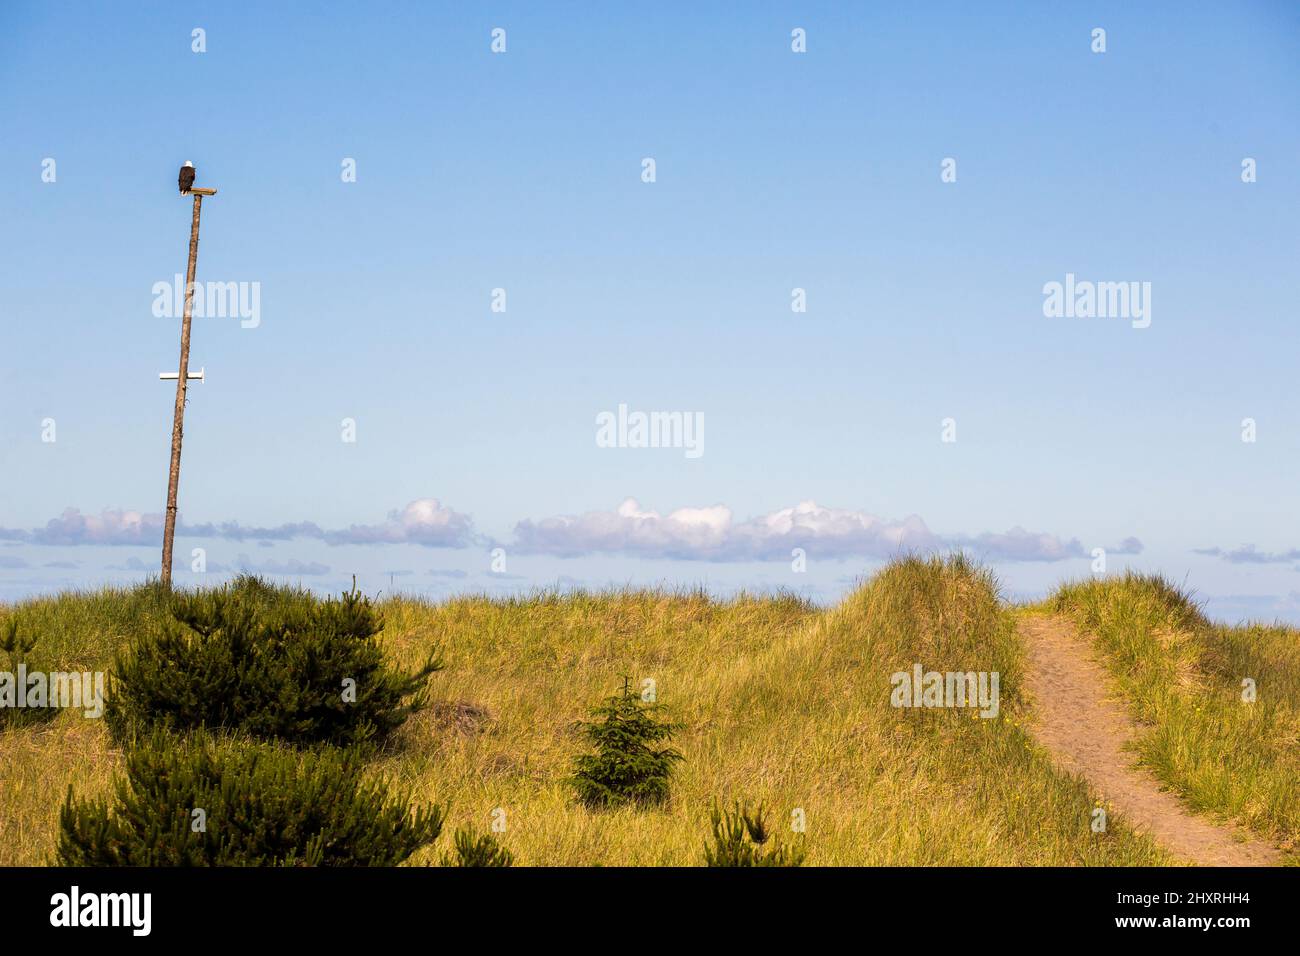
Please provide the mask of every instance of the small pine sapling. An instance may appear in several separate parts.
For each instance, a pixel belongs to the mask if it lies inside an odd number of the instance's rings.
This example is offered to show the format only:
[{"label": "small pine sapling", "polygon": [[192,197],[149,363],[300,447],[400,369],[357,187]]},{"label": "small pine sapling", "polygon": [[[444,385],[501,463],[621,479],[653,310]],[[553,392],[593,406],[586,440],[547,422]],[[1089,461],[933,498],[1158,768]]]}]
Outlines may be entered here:
[{"label": "small pine sapling", "polygon": [[661,805],[667,801],[674,763],[684,758],[675,748],[655,746],[671,738],[680,726],[660,721],[653,715],[657,708],[644,702],[629,688],[629,680],[625,677],[622,693],[608,698],[592,710],[593,721],[582,723],[583,733],[597,752],[576,757],[574,774],[570,781],[582,803],[592,808],[611,808],[627,805],[642,807]]},{"label": "small pine sapling", "polygon": [[454,852],[449,852],[444,855],[442,865],[446,867],[507,867],[513,864],[513,854],[501,845],[497,839],[490,834],[477,835],[472,826],[457,830],[454,839]]},{"label": "small pine sapling", "polygon": [[708,867],[796,867],[802,865],[806,857],[806,850],[802,845],[791,847],[774,845],[764,850],[772,835],[767,823],[765,807],[761,804],[753,814],[737,801],[732,810],[722,810],[715,801],[711,813],[713,846],[705,845],[705,862]]}]

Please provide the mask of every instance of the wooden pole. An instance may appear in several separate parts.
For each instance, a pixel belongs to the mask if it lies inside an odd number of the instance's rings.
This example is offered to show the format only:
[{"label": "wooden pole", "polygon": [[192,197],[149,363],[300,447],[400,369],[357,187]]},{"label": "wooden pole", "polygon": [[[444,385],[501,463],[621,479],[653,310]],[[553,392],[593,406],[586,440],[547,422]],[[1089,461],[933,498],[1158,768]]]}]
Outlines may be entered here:
[{"label": "wooden pole", "polygon": [[194,289],[197,258],[202,196],[213,192],[208,190],[194,190],[193,210],[179,360],[176,398],[175,402],[163,547],[161,575],[163,586],[171,588],[173,544],[177,510],[177,501],[183,431],[183,419],[188,380],[188,366]]}]

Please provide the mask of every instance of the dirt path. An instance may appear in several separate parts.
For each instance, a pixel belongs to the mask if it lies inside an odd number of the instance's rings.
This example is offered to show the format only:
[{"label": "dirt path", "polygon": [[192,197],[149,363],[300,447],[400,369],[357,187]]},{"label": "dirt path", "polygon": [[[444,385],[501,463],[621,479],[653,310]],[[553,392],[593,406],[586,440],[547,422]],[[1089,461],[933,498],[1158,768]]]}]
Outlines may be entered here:
[{"label": "dirt path", "polygon": [[1144,831],[1177,856],[1195,864],[1234,866],[1269,865],[1281,862],[1280,852],[1257,840],[1242,841],[1243,832],[1213,823],[1188,811],[1174,795],[1161,790],[1159,781],[1148,771],[1135,767],[1135,755],[1122,747],[1137,735],[1138,728],[1121,703],[1112,698],[1109,676],[1093,656],[1089,645],[1068,619],[1058,616],[1026,616],[1020,626],[1026,641],[1029,664],[1027,682],[1034,699],[1034,733],[1038,741],[1053,754],[1060,766],[1079,774],[1134,828]]}]

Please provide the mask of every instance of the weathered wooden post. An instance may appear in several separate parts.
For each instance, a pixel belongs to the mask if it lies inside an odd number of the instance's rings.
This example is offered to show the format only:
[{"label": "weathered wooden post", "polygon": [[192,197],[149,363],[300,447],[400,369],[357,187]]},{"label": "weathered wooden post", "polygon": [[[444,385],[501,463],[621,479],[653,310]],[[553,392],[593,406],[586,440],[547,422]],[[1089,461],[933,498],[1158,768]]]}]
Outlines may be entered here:
[{"label": "weathered wooden post", "polygon": [[[179,367],[175,375],[177,382],[171,449],[162,559],[161,579],[164,586],[171,588],[173,546],[177,509],[177,500],[183,432],[183,418],[189,379],[188,365],[200,222],[201,203],[204,196],[214,196],[217,190],[208,188],[190,188],[193,195],[193,209],[181,337]],[[161,378],[168,379],[173,375],[162,372]],[[203,371],[193,377],[202,380]]]}]

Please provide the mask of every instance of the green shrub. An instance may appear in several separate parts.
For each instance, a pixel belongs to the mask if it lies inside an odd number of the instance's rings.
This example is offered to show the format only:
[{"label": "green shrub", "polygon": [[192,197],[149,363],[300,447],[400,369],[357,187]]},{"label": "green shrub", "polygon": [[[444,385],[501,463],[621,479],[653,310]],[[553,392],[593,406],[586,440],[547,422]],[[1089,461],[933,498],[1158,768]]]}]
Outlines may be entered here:
[{"label": "green shrub", "polygon": [[454,839],[454,853],[445,854],[442,861],[442,866],[455,867],[507,867],[513,864],[513,853],[501,846],[496,838],[490,834],[478,835],[472,827],[457,830]]},{"label": "green shrub", "polygon": [[737,801],[733,810],[722,810],[715,802],[711,814],[713,846],[705,845],[705,860],[708,867],[796,867],[801,865],[806,857],[806,850],[802,845],[791,848],[777,845],[763,849],[772,837],[765,816],[765,808],[761,805],[753,815]]},{"label": "green shrub", "polygon": [[570,781],[577,791],[580,801],[592,808],[610,808],[628,804],[643,806],[662,804],[668,799],[673,762],[683,759],[679,752],[669,747],[658,749],[653,745],[671,738],[678,728],[675,724],[659,721],[653,716],[654,707],[645,705],[630,688],[626,677],[622,693],[608,698],[591,712],[596,721],[582,724],[583,732],[597,753],[578,756],[575,761],[575,772]]},{"label": "green shrub", "polygon": [[78,802],[70,788],[61,815],[56,861],[67,866],[394,866],[439,837],[446,811],[439,807],[412,812],[404,795],[391,798],[382,784],[364,778],[358,752],[324,749],[303,752],[277,744],[213,737],[201,732],[183,740],[159,731],[127,753],[125,775],[116,779],[112,806],[106,801]]},{"label": "green shrub", "polygon": [[9,688],[0,697],[0,730],[28,726],[49,721],[58,715],[58,710],[55,706],[18,707],[17,703],[24,690],[19,684],[20,666],[25,665],[25,672],[29,673],[41,670],[32,653],[38,639],[35,635],[21,636],[17,615],[11,615],[0,629],[0,671],[7,673],[1,678]]},{"label": "green shrub", "polygon": [[413,675],[387,668],[376,636],[384,624],[368,599],[353,590],[323,602],[303,590],[271,587],[255,577],[243,576],[222,589],[175,596],[170,607],[172,619],[139,639],[117,659],[105,719],[118,740],[158,727],[181,731],[216,727],[298,744],[329,743],[343,746],[383,740],[425,702],[425,679],[443,665],[433,656]]}]

